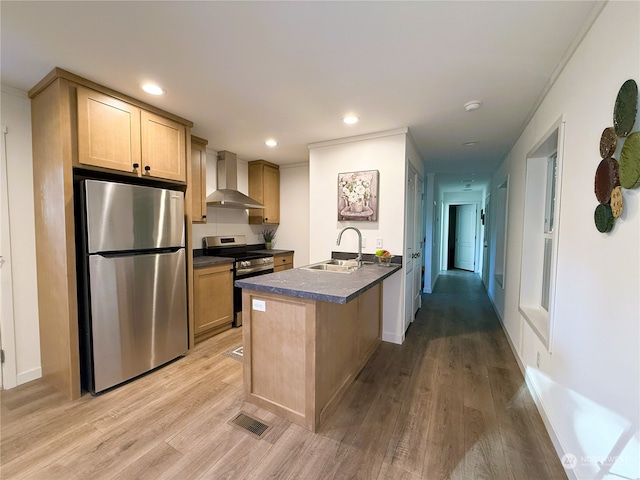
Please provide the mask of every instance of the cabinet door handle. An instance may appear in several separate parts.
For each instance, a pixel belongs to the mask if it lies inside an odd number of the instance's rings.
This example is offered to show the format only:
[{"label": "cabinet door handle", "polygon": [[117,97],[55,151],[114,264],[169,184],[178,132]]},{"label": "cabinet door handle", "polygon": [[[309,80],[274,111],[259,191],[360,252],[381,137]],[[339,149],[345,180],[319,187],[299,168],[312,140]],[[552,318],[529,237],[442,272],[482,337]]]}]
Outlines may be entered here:
[{"label": "cabinet door handle", "polygon": [[266,216],[264,219],[265,222],[269,220],[268,219]]},{"label": "cabinet door handle", "polygon": [[139,168],[139,163],[133,163],[133,169],[135,170]]},{"label": "cabinet door handle", "polygon": [[147,165],[147,166],[144,167],[144,170],[147,172],[149,172],[151,168],[151,167]]}]

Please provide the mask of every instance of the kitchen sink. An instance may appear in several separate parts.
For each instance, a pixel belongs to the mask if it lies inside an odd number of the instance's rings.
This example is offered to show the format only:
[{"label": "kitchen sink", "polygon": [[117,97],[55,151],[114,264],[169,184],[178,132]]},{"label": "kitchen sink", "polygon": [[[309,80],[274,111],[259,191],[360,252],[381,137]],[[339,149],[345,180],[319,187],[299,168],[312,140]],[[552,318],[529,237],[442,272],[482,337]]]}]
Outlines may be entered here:
[{"label": "kitchen sink", "polygon": [[[358,261],[353,259],[349,260],[345,260],[331,259],[311,265],[300,268],[305,269],[319,271],[326,271],[344,273],[350,273],[358,269]],[[363,262],[363,264],[369,264],[372,262]]]},{"label": "kitchen sink", "polygon": [[356,260],[343,260],[331,259],[304,267],[301,268],[303,269],[319,271],[326,271],[344,273],[350,273],[358,269],[358,264]]}]

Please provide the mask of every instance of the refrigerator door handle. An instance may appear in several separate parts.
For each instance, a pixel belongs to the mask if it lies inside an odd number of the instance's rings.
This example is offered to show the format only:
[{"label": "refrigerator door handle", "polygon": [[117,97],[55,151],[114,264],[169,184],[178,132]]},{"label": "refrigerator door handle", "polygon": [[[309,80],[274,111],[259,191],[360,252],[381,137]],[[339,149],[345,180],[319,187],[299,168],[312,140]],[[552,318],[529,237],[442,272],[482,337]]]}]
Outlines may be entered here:
[{"label": "refrigerator door handle", "polygon": [[165,248],[160,248],[152,250],[143,251],[139,250],[118,251],[102,252],[96,254],[105,258],[114,258],[131,256],[146,255],[153,254],[174,253],[184,248],[185,247],[169,247]]}]

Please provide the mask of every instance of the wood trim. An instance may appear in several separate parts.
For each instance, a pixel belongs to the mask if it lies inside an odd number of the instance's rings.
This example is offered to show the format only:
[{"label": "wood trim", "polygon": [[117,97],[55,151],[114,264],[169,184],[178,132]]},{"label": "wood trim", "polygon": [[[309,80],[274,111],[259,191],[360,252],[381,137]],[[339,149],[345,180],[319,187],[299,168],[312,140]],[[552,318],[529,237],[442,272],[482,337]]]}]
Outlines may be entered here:
[{"label": "wood trim", "polygon": [[33,98],[45,89],[58,78],[66,79],[70,82],[78,85],[82,85],[97,91],[111,96],[146,110],[170,119],[182,124],[190,128],[193,128],[193,122],[144,102],[82,77],[60,68],[56,67],[31,89],[28,92],[29,97]]},{"label": "wood trim", "polygon": [[32,129],[36,250],[41,360],[43,377],[70,399],[78,399],[81,393],[79,353],[74,214],[72,159],[73,138],[70,106],[69,83],[62,79],[55,79],[36,98],[32,98]]},{"label": "wood trim", "polygon": [[188,178],[190,179],[189,186],[192,191],[191,196],[192,214],[191,223],[199,223],[206,224],[207,205],[206,204],[206,150],[207,140],[191,135],[191,151],[187,158],[190,163],[190,172]]},{"label": "wood trim", "polygon": [[[188,329],[188,343],[189,349],[193,348],[195,344],[195,332],[194,315],[195,315],[194,302],[193,253],[193,238],[191,218],[192,218],[192,190],[189,179],[191,178],[191,142],[184,142],[185,150],[185,170],[187,182],[186,186],[184,203],[185,221],[185,245],[186,249],[187,301]],[[185,129],[186,138],[190,137],[190,128],[188,125]]]}]

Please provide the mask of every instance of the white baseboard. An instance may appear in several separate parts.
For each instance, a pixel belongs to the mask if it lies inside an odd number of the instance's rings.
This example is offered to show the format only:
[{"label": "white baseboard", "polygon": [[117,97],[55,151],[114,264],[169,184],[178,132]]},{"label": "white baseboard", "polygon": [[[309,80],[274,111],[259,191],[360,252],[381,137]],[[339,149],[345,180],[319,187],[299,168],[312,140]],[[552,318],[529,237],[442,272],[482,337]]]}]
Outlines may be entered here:
[{"label": "white baseboard", "polygon": [[40,366],[36,368],[23,372],[18,373],[16,380],[17,385],[21,385],[37,379],[42,377],[42,370]]},{"label": "white baseboard", "polygon": [[395,333],[384,332],[383,330],[382,337],[382,341],[383,341],[400,345],[403,343],[403,339],[402,335],[399,335]]}]

